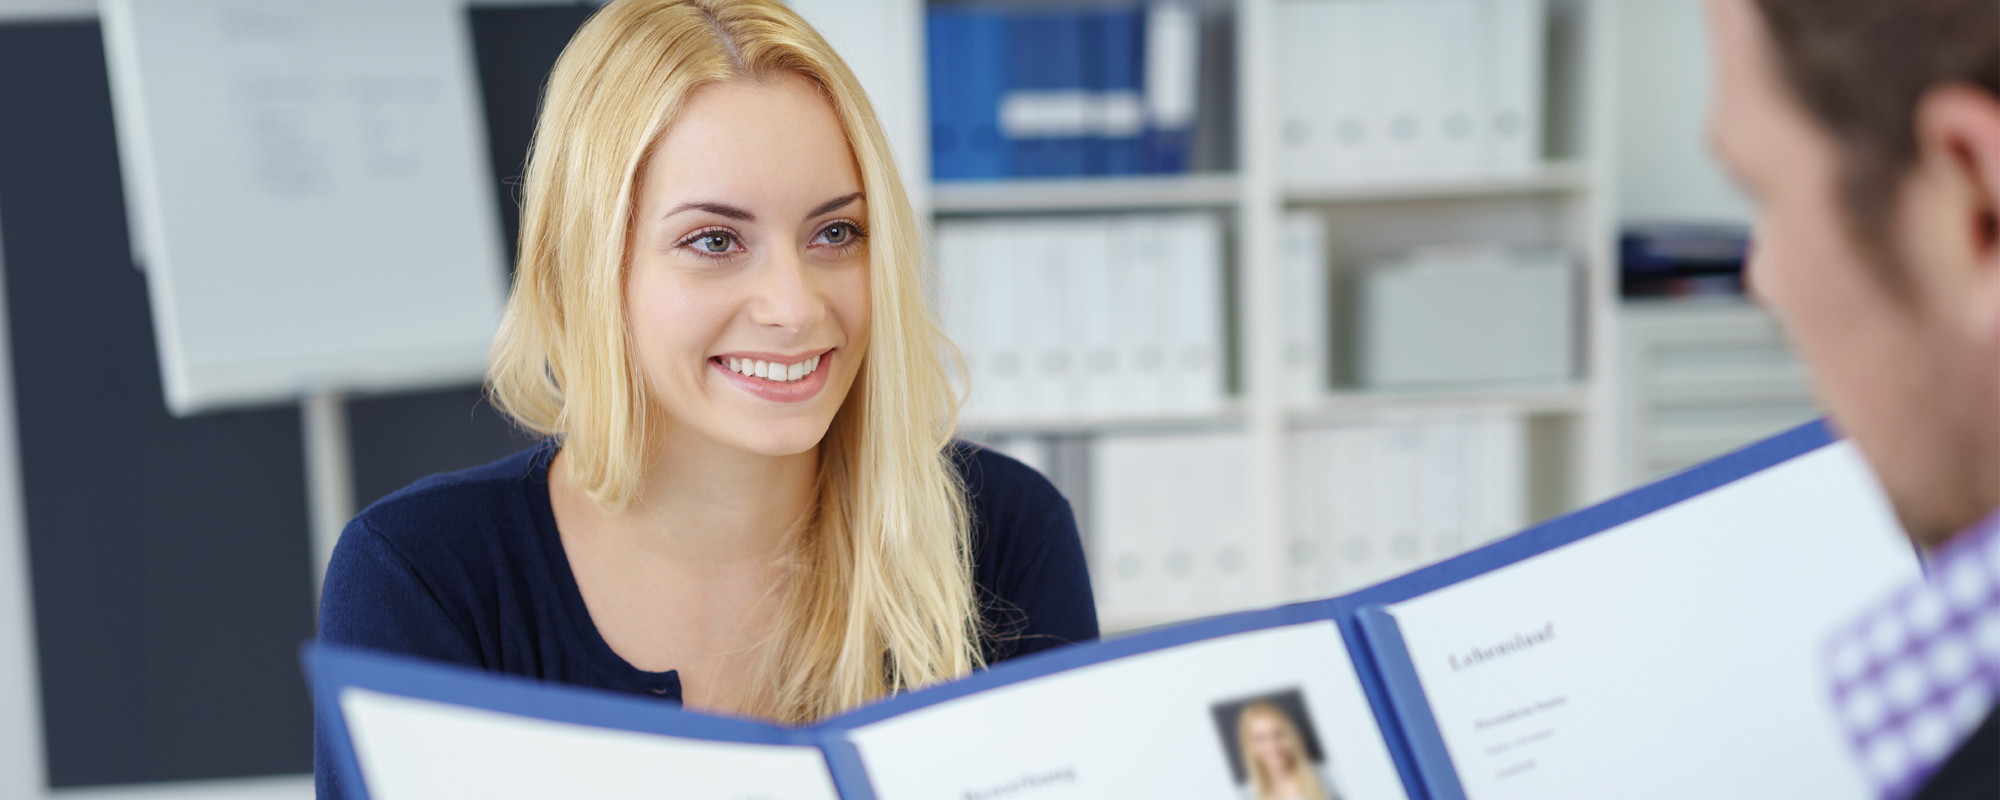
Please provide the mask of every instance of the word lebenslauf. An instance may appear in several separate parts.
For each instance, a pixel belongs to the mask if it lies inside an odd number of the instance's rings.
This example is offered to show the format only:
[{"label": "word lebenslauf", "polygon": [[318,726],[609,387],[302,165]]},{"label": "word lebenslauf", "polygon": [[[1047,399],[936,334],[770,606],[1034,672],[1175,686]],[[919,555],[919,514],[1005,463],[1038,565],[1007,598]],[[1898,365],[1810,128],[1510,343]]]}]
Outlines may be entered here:
[{"label": "word lebenslauf", "polygon": [[1535,630],[1517,634],[1509,640],[1487,647],[1472,647],[1462,654],[1447,654],[1447,659],[1453,671],[1458,672],[1524,650],[1549,642],[1553,637],[1553,622],[1549,622],[1540,628]]}]

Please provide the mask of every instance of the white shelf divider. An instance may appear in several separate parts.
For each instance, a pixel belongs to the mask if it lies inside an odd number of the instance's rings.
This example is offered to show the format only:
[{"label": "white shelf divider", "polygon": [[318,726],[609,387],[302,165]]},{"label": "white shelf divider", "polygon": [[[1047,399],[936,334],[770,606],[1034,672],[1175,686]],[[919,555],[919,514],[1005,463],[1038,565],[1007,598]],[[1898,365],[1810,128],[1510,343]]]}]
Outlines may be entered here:
[{"label": "white shelf divider", "polygon": [[1570,384],[1436,391],[1341,391],[1328,394],[1314,404],[1291,408],[1289,414],[1294,422],[1301,424],[1338,420],[1366,414],[1400,410],[1437,410],[1459,408],[1503,408],[1524,414],[1575,414],[1589,410],[1590,395],[1587,381]]},{"label": "white shelf divider", "polygon": [[1185,175],[1172,175],[944,182],[931,185],[937,214],[956,215],[1085,211],[1152,210],[1228,207],[1238,201],[1238,177],[1227,173],[1200,173]]},{"label": "white shelf divider", "polygon": [[1244,403],[1232,402],[1214,413],[1043,417],[1011,419],[962,418],[959,427],[961,434],[977,439],[987,436],[1125,435],[1155,433],[1188,433],[1240,429],[1246,421]]},{"label": "white shelf divider", "polygon": [[1238,0],[1236,11],[1235,73],[1237,82],[1239,190],[1237,256],[1241,287],[1238,297],[1248,429],[1251,442],[1250,518],[1257,550],[1249,558],[1262,604],[1288,601],[1285,558],[1289,533],[1284,368],[1284,299],[1279,260],[1284,200],[1279,174],[1282,145],[1278,128],[1277,0]]},{"label": "white shelf divider", "polygon": [[1288,202],[1306,204],[1335,204],[1447,198],[1471,198],[1560,193],[1584,189],[1592,185],[1588,164],[1578,160],[1548,162],[1533,171],[1524,173],[1411,179],[1388,181],[1329,183],[1289,182],[1285,185],[1285,197]]}]

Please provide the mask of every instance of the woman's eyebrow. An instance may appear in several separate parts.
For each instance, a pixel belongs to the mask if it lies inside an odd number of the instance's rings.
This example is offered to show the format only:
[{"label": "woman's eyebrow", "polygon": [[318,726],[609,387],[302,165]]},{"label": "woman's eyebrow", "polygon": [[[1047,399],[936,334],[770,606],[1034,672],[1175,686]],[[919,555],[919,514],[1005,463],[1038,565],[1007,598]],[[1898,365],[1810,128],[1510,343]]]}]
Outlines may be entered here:
[{"label": "woman's eyebrow", "polygon": [[750,222],[755,220],[755,215],[746,210],[724,204],[711,202],[692,202],[679,205],[660,218],[665,219],[689,210],[699,210],[736,220]]},{"label": "woman's eyebrow", "polygon": [[815,208],[807,215],[808,219],[836,211],[864,197],[862,192],[857,192],[828,201]]}]

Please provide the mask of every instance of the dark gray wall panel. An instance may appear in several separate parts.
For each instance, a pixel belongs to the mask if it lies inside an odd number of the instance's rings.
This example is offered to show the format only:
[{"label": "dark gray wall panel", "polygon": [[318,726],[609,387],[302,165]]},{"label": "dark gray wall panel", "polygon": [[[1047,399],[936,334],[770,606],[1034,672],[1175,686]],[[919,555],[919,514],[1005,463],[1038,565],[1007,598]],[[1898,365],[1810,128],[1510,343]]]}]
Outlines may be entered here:
[{"label": "dark gray wall panel", "polygon": [[543,88],[552,67],[573,34],[595,10],[594,5],[574,4],[542,7],[472,9],[471,21],[485,108],[488,119],[493,170],[500,184],[503,225],[510,255],[518,243],[520,183],[531,141]]},{"label": "dark gray wall panel", "polygon": [[356,508],[361,508],[426,475],[457,470],[495,460],[535,444],[536,440],[518,431],[483,399],[479,388],[471,387],[462,390],[355,399],[348,405],[355,482]]},{"label": "dark gray wall panel", "polygon": [[310,770],[310,713],[293,653],[314,630],[298,413],[290,407],[175,420],[164,408],[143,279],[130,260],[100,33],[94,23],[0,27],[0,211],[30,556],[50,781],[65,786],[297,772]]},{"label": "dark gray wall panel", "polygon": [[[0,222],[18,411],[49,777],[59,787],[307,772],[311,767],[311,714],[294,653],[313,633],[309,546],[298,412],[288,407],[174,419],[164,409],[143,276],[131,265],[100,31],[94,22],[0,25]],[[424,475],[481,464],[531,444],[468,388],[351,400],[349,409],[357,501],[362,506]],[[512,248],[518,185],[546,73],[591,6],[557,5],[471,11],[500,204]]]}]

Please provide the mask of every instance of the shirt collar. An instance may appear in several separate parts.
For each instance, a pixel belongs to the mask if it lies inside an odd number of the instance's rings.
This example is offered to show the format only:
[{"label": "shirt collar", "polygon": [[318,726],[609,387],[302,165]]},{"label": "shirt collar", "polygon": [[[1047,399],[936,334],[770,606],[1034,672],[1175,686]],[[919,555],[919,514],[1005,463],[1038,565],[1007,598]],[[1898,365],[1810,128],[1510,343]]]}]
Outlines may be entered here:
[{"label": "shirt collar", "polygon": [[1912,796],[1990,712],[2000,691],[2000,534],[2000,511],[1953,537],[1929,555],[1924,576],[1907,582],[1833,634],[1826,649],[1834,707],[1863,770],[1884,800],[1900,800]]}]

